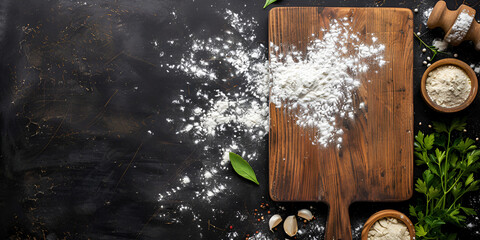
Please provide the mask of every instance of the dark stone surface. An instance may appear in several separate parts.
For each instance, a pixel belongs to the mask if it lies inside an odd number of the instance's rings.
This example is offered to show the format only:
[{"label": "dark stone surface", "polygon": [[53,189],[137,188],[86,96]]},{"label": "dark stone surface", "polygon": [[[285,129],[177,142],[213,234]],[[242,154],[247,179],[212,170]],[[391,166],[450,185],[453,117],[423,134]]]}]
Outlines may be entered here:
[{"label": "dark stone surface", "polygon": [[[260,152],[257,162],[251,163],[261,184],[257,186],[238,178],[232,170],[221,173],[228,178],[227,193],[217,195],[212,201],[199,200],[194,193],[204,188],[196,183],[183,187],[166,200],[158,201],[158,195],[175,189],[181,176],[190,175],[193,182],[206,162],[207,155],[218,155],[218,150],[203,151],[188,138],[175,135],[176,127],[166,123],[165,118],[179,118],[183,116],[171,103],[181,89],[188,88],[189,77],[175,72],[166,72],[151,41],[158,40],[165,54],[175,61],[186,50],[189,34],[212,36],[228,27],[226,21],[218,15],[217,10],[227,8],[258,20],[257,38],[260,43],[267,43],[267,10],[262,9],[263,1],[230,1],[198,0],[194,1],[152,0],[83,1],[63,0],[38,1],[30,0],[14,1],[2,0],[0,4],[0,143],[1,147],[0,160],[0,238],[8,239],[227,239],[237,232],[239,239],[260,233],[267,239],[282,239],[286,237],[281,230],[274,233],[268,231],[268,218],[272,213],[295,214],[299,209],[311,206],[316,218],[312,223],[300,224],[304,232],[298,239],[322,238],[328,207],[320,203],[273,203],[268,196],[268,168],[266,138],[257,142],[241,139],[250,151]],[[421,46],[415,44],[414,84],[415,92],[415,114],[416,130],[430,131],[427,126],[432,120],[449,119],[453,116],[468,115],[468,136],[475,138],[480,133],[479,106],[478,98],[471,107],[459,114],[449,115],[435,113],[426,106],[420,96],[419,85],[424,69]],[[420,13],[415,15],[415,29],[423,33],[423,38],[429,42],[434,38],[443,36],[442,30],[426,30],[421,21],[421,11],[434,5],[435,1],[408,1],[366,0],[344,1],[282,0],[270,6],[331,6],[420,8]],[[377,210],[392,208],[408,214],[409,202],[393,203],[356,203],[351,206],[350,213],[354,238],[359,239],[360,225]],[[459,54],[459,58],[469,63],[479,63],[479,55],[468,42],[449,50]],[[460,239],[479,239],[479,218],[470,218],[466,221],[473,225],[465,230],[459,230]],[[478,212],[479,194],[466,197]],[[464,2],[480,11],[480,4],[473,0]],[[462,2],[452,0],[447,3],[452,9]],[[173,47],[165,42],[175,38],[179,43]],[[222,141],[221,137],[204,144],[216,144]],[[155,135],[146,134],[150,129]],[[174,10],[178,17],[171,16]],[[258,221],[260,215],[266,219]]]}]

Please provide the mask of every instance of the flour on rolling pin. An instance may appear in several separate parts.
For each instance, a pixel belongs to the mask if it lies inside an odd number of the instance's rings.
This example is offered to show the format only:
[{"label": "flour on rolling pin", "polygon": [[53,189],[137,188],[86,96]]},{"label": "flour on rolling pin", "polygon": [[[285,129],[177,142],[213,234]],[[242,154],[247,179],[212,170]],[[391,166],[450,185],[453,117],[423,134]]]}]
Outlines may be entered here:
[{"label": "flour on rolling pin", "polygon": [[462,41],[466,35],[469,30],[474,18],[474,17],[470,15],[468,11],[464,10],[458,15],[458,16],[448,35],[446,36],[445,36],[444,40],[449,43],[454,41],[455,42]]},{"label": "flour on rolling pin", "polygon": [[271,102],[275,104],[277,108],[283,107],[287,109],[296,110],[296,124],[304,128],[317,128],[315,135],[311,137],[312,144],[325,147],[332,144],[341,147],[344,130],[336,124],[338,120],[347,119],[354,120],[356,109],[365,108],[364,103],[354,103],[353,98],[354,93],[361,83],[360,76],[372,67],[382,67],[386,62],[383,57],[385,45],[377,42],[377,38],[373,35],[369,35],[366,42],[360,41],[360,34],[352,30],[350,18],[344,18],[331,20],[328,29],[322,29],[324,37],[320,39],[314,38],[309,44],[305,53],[296,50],[294,46],[281,46],[292,50],[287,54],[280,54],[280,46],[271,45],[270,67],[271,71]]},{"label": "flour on rolling pin", "polygon": [[480,24],[473,20],[476,13],[475,9],[466,5],[462,4],[455,10],[449,10],[446,5],[445,1],[438,1],[432,10],[429,9],[424,12],[424,16],[428,16],[427,26],[431,29],[439,27],[443,29],[445,33],[444,42],[453,46],[457,46],[464,41],[473,41],[476,50],[480,50]]}]

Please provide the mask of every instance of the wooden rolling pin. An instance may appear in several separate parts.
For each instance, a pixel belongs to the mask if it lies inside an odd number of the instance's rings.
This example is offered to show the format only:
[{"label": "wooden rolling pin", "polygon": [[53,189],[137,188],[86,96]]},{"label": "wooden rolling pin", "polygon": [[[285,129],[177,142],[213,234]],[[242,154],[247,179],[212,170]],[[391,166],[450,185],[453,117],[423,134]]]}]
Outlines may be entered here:
[{"label": "wooden rolling pin", "polygon": [[[434,7],[428,19],[427,24],[428,28],[433,29],[437,27],[441,27],[446,33],[444,39],[445,41],[454,46],[458,45],[462,42],[468,40],[473,41],[476,50],[480,50],[480,24],[474,19],[476,11],[472,8],[463,4],[456,10],[452,11],[447,8],[445,1],[438,1]],[[462,13],[467,14],[473,19],[468,30],[469,31],[459,31],[458,27],[452,29],[457,20]]]}]

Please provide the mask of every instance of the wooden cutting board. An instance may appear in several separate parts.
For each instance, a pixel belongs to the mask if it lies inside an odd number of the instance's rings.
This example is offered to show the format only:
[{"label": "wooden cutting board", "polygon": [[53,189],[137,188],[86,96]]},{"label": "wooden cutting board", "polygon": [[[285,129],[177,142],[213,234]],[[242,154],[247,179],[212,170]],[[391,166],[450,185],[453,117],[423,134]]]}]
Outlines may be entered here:
[{"label": "wooden cutting board", "polygon": [[[300,50],[305,50],[312,35],[321,36],[320,29],[329,27],[330,20],[345,17],[351,18],[354,31],[359,33],[362,40],[373,34],[378,38],[377,42],[385,45],[384,59],[388,62],[381,67],[358,76],[361,83],[355,95],[356,100],[365,103],[364,109],[357,108],[354,119],[345,121],[342,147],[311,145],[312,129],[304,129],[296,125],[294,114],[270,103],[269,166],[269,186],[271,198],[276,201],[320,201],[330,205],[325,239],[352,239],[348,209],[351,203],[357,201],[400,201],[409,199],[413,192],[413,96],[412,70],[413,54],[413,16],[410,10],[394,8],[339,8],[305,7],[283,7],[271,9],[269,16],[269,41],[277,46],[286,45],[294,45]],[[286,47],[282,53],[287,53]]]}]

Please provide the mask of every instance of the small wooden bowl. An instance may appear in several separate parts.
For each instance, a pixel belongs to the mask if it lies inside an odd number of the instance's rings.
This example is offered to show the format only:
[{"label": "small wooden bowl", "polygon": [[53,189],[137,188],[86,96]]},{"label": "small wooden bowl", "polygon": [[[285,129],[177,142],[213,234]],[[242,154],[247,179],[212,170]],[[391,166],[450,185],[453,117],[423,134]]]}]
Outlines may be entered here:
[{"label": "small wooden bowl", "polygon": [[411,240],[415,239],[415,231],[414,226],[408,217],[399,211],[389,209],[387,210],[383,210],[378,212],[374,214],[365,222],[361,235],[361,240],[368,240],[368,234],[370,230],[370,229],[374,224],[376,222],[381,219],[386,218],[392,217],[397,219],[405,224],[409,232]]},{"label": "small wooden bowl", "polygon": [[[464,62],[454,58],[447,58],[438,61],[434,63],[429,67],[426,70],[423,75],[421,82],[421,92],[424,99],[427,104],[432,108],[437,111],[445,113],[452,113],[460,111],[464,109],[470,105],[474,100],[477,94],[478,86],[478,81],[475,73],[471,67]],[[430,72],[435,69],[441,66],[445,66],[446,65],[453,65],[463,69],[470,79],[471,81],[471,90],[469,95],[465,101],[461,105],[451,108],[443,107],[435,103],[428,95],[426,88],[426,80]]]}]

